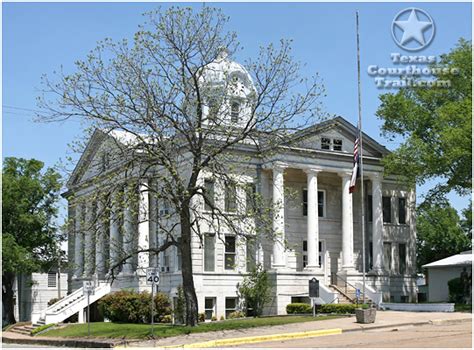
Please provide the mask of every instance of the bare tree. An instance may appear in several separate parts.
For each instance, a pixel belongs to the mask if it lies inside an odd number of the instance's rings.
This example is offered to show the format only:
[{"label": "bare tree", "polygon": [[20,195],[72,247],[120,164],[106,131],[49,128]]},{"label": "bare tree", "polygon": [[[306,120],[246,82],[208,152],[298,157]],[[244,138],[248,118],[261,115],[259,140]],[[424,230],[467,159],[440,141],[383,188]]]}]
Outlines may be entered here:
[{"label": "bare tree", "polygon": [[[106,135],[112,135],[118,151],[107,162],[111,164],[97,179],[97,185],[111,193],[118,186],[124,186],[118,179],[133,179],[137,186],[145,178],[149,180],[138,192],[146,190],[154,193],[160,203],[169,203],[172,210],[159,217],[147,219],[155,220],[161,239],[145,250],[135,249],[132,254],[122,254],[111,270],[115,270],[134,255],[145,252],[157,253],[175,245],[181,251],[183,288],[186,301],[186,324],[197,324],[197,301],[193,280],[191,245],[193,237],[203,240],[203,226],[219,235],[222,228],[248,238],[264,234],[273,240],[278,234],[269,230],[271,206],[264,201],[252,185],[245,187],[232,174],[256,171],[251,158],[269,158],[278,146],[285,143],[292,132],[314,122],[320,114],[320,97],[325,93],[317,75],[308,80],[300,76],[300,64],[292,58],[290,41],[281,40],[277,45],[262,47],[258,56],[239,65],[228,59],[243,51],[235,33],[225,31],[229,19],[219,9],[205,7],[196,12],[189,8],[173,7],[164,12],[158,10],[147,14],[148,20],[135,35],[133,42],[104,40],[88,55],[87,60],[76,62],[76,72],[68,74],[59,71],[53,79],[43,77],[44,89],[38,103],[46,112],[38,117],[44,121],[59,121],[75,118],[87,121],[88,125]],[[225,184],[228,193],[247,192],[250,202],[229,201],[228,206],[219,204],[204,181],[205,176]],[[103,211],[107,215],[115,200],[109,195]]]}]

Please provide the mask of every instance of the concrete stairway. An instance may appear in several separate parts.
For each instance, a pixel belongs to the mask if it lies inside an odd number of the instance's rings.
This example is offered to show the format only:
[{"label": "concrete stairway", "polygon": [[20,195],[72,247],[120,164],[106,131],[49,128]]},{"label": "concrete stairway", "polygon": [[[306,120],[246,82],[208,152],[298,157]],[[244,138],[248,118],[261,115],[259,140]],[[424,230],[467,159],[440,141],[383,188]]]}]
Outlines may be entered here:
[{"label": "concrete stairway", "polygon": [[[356,291],[354,287],[348,286],[345,288],[340,286],[334,285],[330,285],[329,288],[335,292],[339,293],[339,303],[344,304],[351,304],[356,303]],[[370,303],[371,301],[366,295],[365,299],[365,303]],[[359,299],[359,303],[363,303],[361,299]]]},{"label": "concrete stairway", "polygon": [[[87,306],[87,296],[84,295],[83,288],[80,288],[39,313],[33,314],[32,317],[32,325],[33,329],[46,324],[57,323],[61,322],[73,315],[79,313],[79,323],[84,322],[83,311]],[[90,295],[90,305],[112,291],[111,290],[111,284],[105,281],[100,281],[95,288],[94,293]]]},{"label": "concrete stairway", "polygon": [[10,332],[26,335],[31,335],[31,332],[35,327],[30,324],[25,324],[21,325],[15,326],[9,329]]}]

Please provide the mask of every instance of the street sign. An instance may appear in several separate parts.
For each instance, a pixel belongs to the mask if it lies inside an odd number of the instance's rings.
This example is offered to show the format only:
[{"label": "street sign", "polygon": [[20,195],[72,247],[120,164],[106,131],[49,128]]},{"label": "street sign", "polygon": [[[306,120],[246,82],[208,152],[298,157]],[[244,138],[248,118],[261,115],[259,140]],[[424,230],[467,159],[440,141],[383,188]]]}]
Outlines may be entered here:
[{"label": "street sign", "polygon": [[318,298],[319,296],[319,281],[315,278],[311,278],[313,279],[309,280],[309,297],[312,298]]},{"label": "street sign", "polygon": [[157,285],[159,284],[160,278],[159,273],[159,269],[157,268],[147,268],[146,279],[147,286],[148,285],[153,285],[151,286]]},{"label": "street sign", "polygon": [[86,280],[84,281],[83,282],[83,295],[93,295],[95,291],[95,282],[92,280]]}]

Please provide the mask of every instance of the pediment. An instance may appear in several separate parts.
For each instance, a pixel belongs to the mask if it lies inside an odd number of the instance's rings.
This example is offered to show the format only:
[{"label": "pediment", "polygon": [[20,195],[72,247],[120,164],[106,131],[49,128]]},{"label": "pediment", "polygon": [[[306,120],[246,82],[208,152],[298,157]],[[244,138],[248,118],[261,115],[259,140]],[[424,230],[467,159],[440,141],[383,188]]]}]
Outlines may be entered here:
[{"label": "pediment", "polygon": [[83,153],[80,158],[67,184],[67,187],[71,187],[87,181],[113,168],[119,161],[123,152],[120,146],[120,143],[113,137],[99,130],[95,130],[88,142]]},{"label": "pediment", "polygon": [[[323,122],[303,130],[295,134],[292,139],[288,144],[291,147],[330,152],[352,154],[356,137],[358,131],[356,127],[341,117],[337,117]],[[363,132],[363,139],[364,155],[366,156],[379,158],[388,153],[387,149]]]}]

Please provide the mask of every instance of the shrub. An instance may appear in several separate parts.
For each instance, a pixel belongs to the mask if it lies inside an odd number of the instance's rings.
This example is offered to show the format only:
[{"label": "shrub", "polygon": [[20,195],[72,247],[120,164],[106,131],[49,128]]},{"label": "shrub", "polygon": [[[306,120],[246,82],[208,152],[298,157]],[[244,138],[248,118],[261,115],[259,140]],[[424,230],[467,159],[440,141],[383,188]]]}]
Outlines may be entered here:
[{"label": "shrub", "polygon": [[[139,293],[131,291],[120,291],[114,293],[108,294],[99,301],[99,306],[103,313],[104,317],[113,322],[147,323],[151,323],[151,310],[150,306],[151,300],[151,294],[147,292],[143,292]],[[155,320],[161,320],[166,315],[170,314],[171,310],[169,299],[164,293],[157,293],[154,299],[154,304]]]},{"label": "shrub", "polygon": [[199,313],[198,318],[198,322],[205,322],[205,315],[206,317],[205,313]]},{"label": "shrub", "polygon": [[217,317],[216,316],[212,316],[211,321],[217,321]]},{"label": "shrub", "polygon": [[244,299],[245,305],[245,311],[247,316],[252,316],[257,317],[262,315],[264,306],[270,301],[271,295],[270,296],[271,286],[267,273],[259,263],[252,270],[249,275],[244,278],[240,287],[239,288],[240,293]]},{"label": "shrub", "polygon": [[286,306],[286,310],[287,314],[311,314],[312,312],[312,308],[310,304],[302,303],[291,303]]},{"label": "shrub", "polygon": [[245,314],[241,311],[235,311],[231,313],[228,316],[229,319],[233,319],[245,317]]},{"label": "shrub", "polygon": [[58,297],[54,298],[53,298],[48,301],[47,305],[48,307],[54,304],[64,298],[60,297],[62,298],[56,298]]},{"label": "shrub", "polygon": [[220,321],[223,321],[224,320],[224,316],[223,315],[220,317]]},{"label": "shrub", "polygon": [[318,306],[318,312],[325,313],[349,314],[353,314],[355,313],[355,309],[359,307],[359,305],[353,304],[323,304],[325,305]]}]

